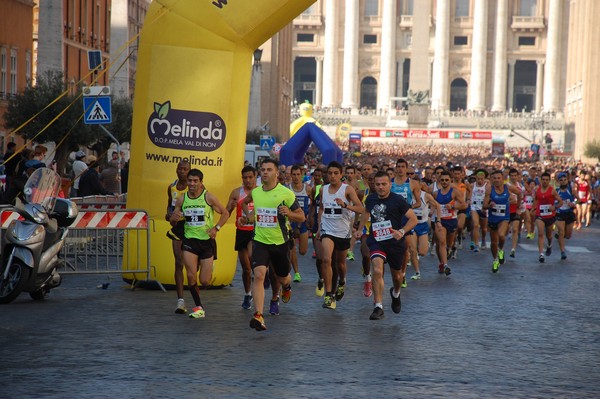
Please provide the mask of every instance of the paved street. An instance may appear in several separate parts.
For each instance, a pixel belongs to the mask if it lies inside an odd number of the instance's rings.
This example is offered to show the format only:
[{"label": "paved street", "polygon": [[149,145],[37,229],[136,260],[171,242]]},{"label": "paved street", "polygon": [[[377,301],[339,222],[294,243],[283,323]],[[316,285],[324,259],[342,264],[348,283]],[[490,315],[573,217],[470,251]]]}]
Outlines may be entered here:
[{"label": "paved street", "polygon": [[[252,312],[241,309],[242,291],[239,271],[231,287],[202,292],[207,318],[198,320],[174,314],[175,294],[151,290],[130,291],[118,276],[113,277],[107,290],[95,288],[108,280],[106,276],[67,276],[45,303],[33,302],[26,293],[11,304],[0,307],[0,398],[127,398],[150,397],[185,398],[194,397],[353,398],[358,397],[441,398],[600,398],[600,313],[597,306],[599,282],[598,263],[600,229],[596,226],[575,233],[568,261],[560,261],[557,245],[545,264],[538,264],[533,241],[523,241],[515,260],[509,259],[498,274],[492,274],[490,250],[477,254],[460,252],[449,278],[438,274],[434,257],[423,258],[422,281],[412,282],[402,293],[402,311],[398,316],[391,311],[389,295],[384,296],[385,318],[380,321],[369,321],[373,301],[362,296],[359,261],[349,262],[348,292],[335,311],[321,309],[322,298],[314,296],[315,270],[309,255],[301,260],[302,283],[295,284],[291,303],[281,305],[281,316],[266,316],[267,331],[260,333],[247,327]],[[188,306],[192,299],[186,291]]]}]

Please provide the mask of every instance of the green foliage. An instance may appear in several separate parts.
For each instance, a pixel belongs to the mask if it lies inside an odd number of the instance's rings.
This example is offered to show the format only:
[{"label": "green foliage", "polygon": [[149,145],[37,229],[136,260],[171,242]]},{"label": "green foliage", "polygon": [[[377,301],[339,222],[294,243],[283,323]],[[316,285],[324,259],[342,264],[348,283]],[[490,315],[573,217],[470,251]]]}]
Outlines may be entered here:
[{"label": "green foliage", "polygon": [[585,145],[584,150],[584,155],[589,158],[594,158],[599,160],[600,162],[600,141],[594,140],[589,142],[588,141]]},{"label": "green foliage", "polygon": [[246,134],[246,144],[254,144],[259,145],[260,143],[260,137],[261,135],[270,134],[267,132],[265,132],[260,129],[256,128],[258,129],[248,130]]}]

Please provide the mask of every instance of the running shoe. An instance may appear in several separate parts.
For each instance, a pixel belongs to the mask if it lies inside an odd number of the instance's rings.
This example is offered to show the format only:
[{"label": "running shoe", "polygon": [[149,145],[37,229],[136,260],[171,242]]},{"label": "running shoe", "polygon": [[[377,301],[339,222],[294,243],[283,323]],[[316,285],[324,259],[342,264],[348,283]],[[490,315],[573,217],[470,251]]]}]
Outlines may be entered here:
[{"label": "running shoe", "polygon": [[546,249],[546,253],[545,254],[546,256],[550,256],[552,252],[552,246],[548,246]]},{"label": "running shoe", "polygon": [[371,297],[373,293],[372,290],[372,281],[365,281],[363,284],[363,295],[366,297]]},{"label": "running shoe", "polygon": [[478,253],[479,251],[479,249],[476,245],[473,249],[474,254],[475,253]]},{"label": "running shoe", "polygon": [[392,287],[390,287],[390,294],[392,301],[391,307],[394,313],[400,313],[401,309],[401,301],[400,294],[396,299],[393,295],[394,288]]},{"label": "running shoe", "polygon": [[562,251],[561,254],[561,260],[563,260],[567,259],[567,256],[565,251]]},{"label": "running shoe", "polygon": [[317,286],[315,290],[315,295],[319,297],[322,297],[324,294],[324,282],[321,278],[320,280],[319,278]]},{"label": "running shoe", "polygon": [[515,258],[516,253],[515,249],[511,249],[509,256],[512,258]]},{"label": "running shoe", "polygon": [[476,247],[473,241],[471,241],[470,244],[470,250],[474,250]]},{"label": "running shoe", "polygon": [[497,273],[498,272],[500,263],[498,259],[494,259],[492,267],[492,271],[493,273]]},{"label": "running shoe", "polygon": [[292,295],[292,290],[291,285],[286,286],[288,287],[282,287],[281,297],[283,302],[287,304],[290,300]]},{"label": "running shoe", "polygon": [[411,278],[411,280],[420,280],[421,278],[421,276],[419,272],[415,273]]},{"label": "running shoe", "polygon": [[301,282],[301,276],[299,272],[296,272],[294,275],[293,281],[296,282]]},{"label": "running shoe", "polygon": [[312,259],[316,259],[317,257],[316,251],[313,251],[312,255]]},{"label": "running shoe", "polygon": [[438,273],[440,274],[444,273],[444,264],[442,263],[441,262],[438,266]]},{"label": "running shoe", "polygon": [[336,302],[335,300],[332,296],[326,295],[324,299],[324,302],[322,306],[323,308],[332,309],[336,309]]},{"label": "running shoe", "polygon": [[407,286],[407,284],[406,277],[404,277],[402,282],[401,284],[401,288],[406,288]]},{"label": "running shoe", "polygon": [[262,314],[260,312],[256,312],[253,317],[250,321],[249,326],[250,324],[250,328],[254,328],[257,331],[263,331],[267,329],[267,328],[264,322],[264,318]]},{"label": "running shoe", "polygon": [[450,251],[449,253],[449,257],[452,259],[457,259],[457,250],[454,246]]},{"label": "running shoe", "polygon": [[345,290],[345,284],[343,285],[338,284],[338,286],[335,295],[335,299],[336,301],[340,301],[344,296]]},{"label": "running shoe", "polygon": [[539,257],[539,263],[544,263],[545,261],[544,255],[542,254],[540,254]]},{"label": "running shoe", "polygon": [[373,311],[369,318],[371,320],[380,320],[384,318],[384,313],[383,309],[377,306],[376,306]]},{"label": "running shoe", "polygon": [[354,261],[355,259],[353,252],[349,251],[347,254],[346,259],[350,261]]},{"label": "running shoe", "polygon": [[205,316],[205,312],[201,305],[193,308],[191,313],[189,315],[190,318],[204,318]]},{"label": "running shoe", "polygon": [[252,299],[253,299],[251,295],[245,295],[243,300],[242,307],[245,309],[250,309],[251,307]]},{"label": "running shoe", "polygon": [[481,249],[486,249],[487,247],[487,245],[485,241],[482,241],[481,244]]},{"label": "running shoe", "polygon": [[535,234],[536,233],[529,233],[526,235],[526,239],[530,240],[534,238]]},{"label": "running shoe", "polygon": [[280,314],[279,309],[279,304],[278,300],[272,300],[270,301],[269,314],[272,315],[278,315]]},{"label": "running shoe", "polygon": [[450,275],[451,273],[451,268],[446,264],[445,263],[443,271],[446,276]]},{"label": "running shoe", "polygon": [[179,298],[177,302],[177,307],[175,311],[176,314],[183,314],[187,313],[187,309],[185,305],[185,302],[183,298]]},{"label": "running shoe", "polygon": [[498,258],[499,262],[501,265],[505,263],[505,257],[504,250],[500,249],[498,251]]}]

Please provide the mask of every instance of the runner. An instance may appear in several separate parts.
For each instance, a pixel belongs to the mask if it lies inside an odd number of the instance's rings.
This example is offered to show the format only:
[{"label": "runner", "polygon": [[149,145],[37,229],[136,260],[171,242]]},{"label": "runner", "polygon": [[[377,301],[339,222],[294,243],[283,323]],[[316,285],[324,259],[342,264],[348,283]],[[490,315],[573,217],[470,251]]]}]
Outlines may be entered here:
[{"label": "runner", "polygon": [[562,206],[559,207],[556,217],[556,224],[557,230],[556,237],[558,241],[561,252],[561,259],[563,260],[567,259],[565,239],[570,239],[572,234],[576,216],[574,211],[576,206],[576,198],[574,194],[577,188],[575,184],[569,181],[566,173],[560,172],[557,176],[559,187],[557,191],[563,202]]},{"label": "runner", "polygon": [[490,174],[491,184],[488,188],[487,186],[483,207],[489,210],[488,219],[488,227],[490,231],[490,247],[493,258],[492,272],[497,273],[500,265],[505,263],[504,245],[510,222],[510,213],[511,195],[516,196],[517,201],[521,201],[521,192],[515,187],[504,183],[504,177],[502,171],[496,169]]},{"label": "runner", "polygon": [[[420,261],[419,257],[424,257],[428,252],[429,246],[430,217],[429,219],[430,209],[435,209],[435,214],[441,214],[441,209],[439,204],[435,200],[432,195],[425,191],[421,191],[421,207],[415,208],[412,210],[417,218],[417,224],[414,229],[417,243],[417,249],[416,253],[411,254],[411,263],[415,271],[415,275],[411,276],[411,280],[421,280],[420,265]],[[438,223],[434,223],[434,228],[440,230],[442,226]]]},{"label": "runner", "polygon": [[465,172],[463,166],[457,165],[452,168],[452,175],[453,183],[462,194],[467,205],[466,209],[458,210],[457,215],[457,232],[454,243],[452,243],[451,256],[452,260],[457,258],[457,249],[463,249],[463,231],[466,224],[468,216],[470,216],[471,185],[465,182]]},{"label": "runner", "polygon": [[591,187],[589,183],[590,177],[583,169],[579,174],[579,177],[577,183],[577,218],[576,222],[575,229],[581,229],[585,222],[585,227],[588,227],[590,223],[591,193]]},{"label": "runner", "polygon": [[[196,305],[188,316],[192,318],[205,318],[205,311],[201,302],[198,284],[198,264],[200,268],[200,283],[204,286],[210,285],[212,278],[213,261],[216,256],[216,243],[215,238],[222,225],[227,221],[229,214],[226,208],[222,206],[216,196],[206,190],[203,185],[203,173],[197,169],[191,169],[187,177],[188,191],[177,199],[170,221],[174,227],[182,216],[185,217],[184,236],[182,247],[183,253],[183,260],[187,273],[188,287]],[[220,219],[214,225],[214,212],[220,213]]]},{"label": "runner", "polygon": [[321,241],[316,238],[316,234],[318,230],[318,212],[321,205],[321,190],[323,183],[323,171],[318,167],[313,173],[313,185],[312,196],[309,207],[309,213],[306,222],[311,231],[312,239],[314,250],[313,258],[316,258],[316,267],[318,274],[318,279],[317,286],[315,290],[315,295],[321,298],[324,294],[324,282],[322,276],[322,250]]},{"label": "runner", "polygon": [[408,202],[401,196],[391,192],[391,182],[389,176],[384,172],[379,172],[374,176],[375,193],[370,194],[365,202],[367,212],[362,214],[358,230],[355,234],[358,239],[370,216],[372,220],[370,228],[370,233],[367,240],[371,256],[373,275],[373,285],[375,308],[370,316],[370,320],[378,320],[384,318],[383,301],[384,280],[383,275],[385,262],[389,264],[393,282],[390,292],[392,302],[391,307],[394,313],[400,313],[401,307],[400,288],[406,272],[406,246],[404,240],[405,229],[410,230],[416,226],[417,219]]},{"label": "runner", "polygon": [[552,232],[555,221],[555,210],[556,212],[555,202],[558,202],[559,209],[563,205],[563,201],[554,188],[550,184],[550,173],[544,172],[541,176],[540,180],[541,184],[536,190],[534,199],[533,208],[536,214],[536,225],[538,233],[538,238],[539,262],[544,263],[545,259],[543,250],[544,246],[544,238],[547,238],[547,243],[545,256],[550,256],[552,251]]},{"label": "runner", "polygon": [[[251,255],[252,239],[254,232],[254,223],[242,224],[240,221],[242,217],[242,202],[246,197],[257,185],[257,172],[255,168],[248,165],[243,168],[241,172],[242,178],[242,186],[233,189],[229,197],[227,209],[231,216],[235,209],[236,221],[235,219],[236,230],[236,235],[234,248],[238,252],[238,256],[242,270],[242,279],[245,293],[242,305],[243,309],[250,309],[252,300],[251,289],[251,284],[252,272],[250,259]],[[249,203],[248,207],[251,212],[253,209],[253,203]]]},{"label": "runner", "polygon": [[[301,282],[301,276],[298,267],[298,258],[296,252],[296,238],[298,241],[298,250],[300,255],[305,255],[308,250],[308,228],[306,222],[298,223],[292,221],[291,226],[293,236],[291,252],[291,261],[294,272],[293,282]],[[310,202],[309,200],[312,196],[312,192],[313,188],[303,182],[303,177],[302,168],[298,165],[291,166],[291,184],[289,187],[294,193],[299,205],[302,209],[306,217],[308,214]]]},{"label": "runner", "polygon": [[[166,235],[172,240],[172,248],[175,261],[174,277],[176,289],[176,293],[178,298],[175,313],[180,314],[186,314],[187,310],[183,296],[184,292],[184,276],[183,271],[184,267],[182,253],[182,240],[184,236],[184,229],[185,219],[181,218]],[[170,221],[173,212],[178,198],[183,196],[187,191],[187,176],[190,169],[190,164],[188,160],[183,160],[178,163],[176,171],[177,179],[173,183],[168,186],[168,203],[166,216],[166,220]]]},{"label": "runner", "polygon": [[[305,220],[304,212],[300,207],[292,191],[280,184],[278,180],[279,163],[272,159],[264,159],[261,165],[261,176],[262,186],[257,187],[242,201],[243,216],[240,223],[247,224],[251,221],[255,221],[255,231],[252,252],[252,265],[254,276],[252,284],[252,294],[255,308],[255,312],[249,324],[251,328],[261,331],[266,330],[263,313],[264,301],[264,283],[269,265],[272,266],[282,286],[282,300],[285,304],[291,299],[292,291],[290,274],[289,243],[289,225],[288,220],[300,223]],[[250,213],[248,205],[254,201],[254,212]]]},{"label": "runner", "polygon": [[[316,237],[321,239],[323,252],[322,273],[325,284],[325,295],[323,308],[336,309],[336,302],[342,299],[345,291],[346,261],[346,255],[350,245],[350,237],[352,232],[353,216],[352,212],[361,214],[364,209],[354,189],[341,181],[343,166],[337,162],[333,161],[327,166],[327,173],[329,180],[329,184],[323,186],[321,191],[322,199],[322,206],[319,210],[319,229]],[[336,290],[336,284],[339,280],[339,283]]]},{"label": "runner", "polygon": [[512,193],[509,210],[510,215],[509,228],[512,234],[511,249],[509,256],[512,258],[516,258],[516,250],[520,239],[520,235],[522,220],[527,226],[527,217],[523,216],[528,214],[522,199],[524,196],[525,190],[524,186],[520,180],[521,175],[517,169],[511,168],[509,171],[509,178],[508,185],[511,187],[515,187],[521,194],[521,201],[517,200],[516,195]]},{"label": "runner", "polygon": [[471,214],[472,226],[471,235],[472,239],[470,248],[475,252],[479,252],[480,245],[482,249],[486,249],[486,239],[488,223],[488,210],[483,208],[483,204],[488,183],[488,172],[482,169],[478,169],[475,174],[475,180],[471,190]]},{"label": "runner", "polygon": [[[372,282],[371,265],[370,252],[367,243],[367,239],[369,232],[371,220],[370,215],[363,229],[360,241],[361,243],[362,275],[364,280],[363,285],[363,295],[366,297],[372,297]],[[363,200],[362,198],[363,206],[368,195],[375,191],[374,178],[376,173],[372,173],[366,178],[368,186],[365,188]]]}]

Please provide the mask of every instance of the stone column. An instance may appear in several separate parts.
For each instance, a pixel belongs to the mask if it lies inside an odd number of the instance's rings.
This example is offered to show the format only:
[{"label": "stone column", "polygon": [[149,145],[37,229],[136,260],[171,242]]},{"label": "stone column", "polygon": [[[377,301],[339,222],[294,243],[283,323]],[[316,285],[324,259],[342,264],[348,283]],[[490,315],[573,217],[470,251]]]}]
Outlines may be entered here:
[{"label": "stone column", "polygon": [[346,0],[345,19],[344,43],[343,74],[343,90],[342,107],[355,109],[357,106],[357,92],[358,70],[358,52],[359,30],[359,0]]},{"label": "stone column", "polygon": [[536,91],[535,108],[535,112],[538,113],[542,110],[543,106],[543,98],[544,76],[544,60],[537,60],[536,83]]},{"label": "stone column", "polygon": [[448,80],[449,68],[449,42],[450,34],[449,30],[450,4],[450,0],[437,0],[435,40],[435,49],[433,65],[432,90],[432,110],[438,110],[442,111],[448,109],[448,92],[449,84]]},{"label": "stone column", "polygon": [[323,61],[324,57],[322,56],[315,57],[316,63],[316,74],[315,97],[315,105],[322,106],[323,80]]},{"label": "stone column", "polygon": [[506,108],[506,101],[507,61],[507,37],[508,15],[508,0],[498,0],[497,6],[496,19],[495,53],[494,56],[494,73],[493,100],[492,111],[504,111]]},{"label": "stone column", "polygon": [[549,8],[547,41],[545,74],[544,81],[544,111],[549,112],[559,111],[559,106],[560,60],[561,28],[562,24],[562,0],[549,0]]},{"label": "stone column", "polygon": [[508,109],[514,112],[513,108],[514,102],[514,89],[515,67],[515,60],[509,60],[508,65]]},{"label": "stone column", "polygon": [[469,86],[468,109],[472,110],[483,111],[485,107],[486,79],[487,38],[488,20],[487,22],[488,10],[488,4],[487,0],[474,0],[474,11],[473,34],[471,74],[471,78]]},{"label": "stone column", "polygon": [[396,23],[397,19],[396,14],[396,0],[383,0],[382,19],[381,48],[380,73],[380,78],[378,84],[378,92],[377,109],[387,109],[389,105],[389,100],[392,95],[392,90],[395,86],[395,69],[396,61],[395,57],[396,39]]},{"label": "stone column", "polygon": [[399,59],[398,60],[397,75],[396,86],[396,91],[397,95],[401,97],[404,89],[403,84],[404,64],[405,58],[401,58]]},{"label": "stone column", "polygon": [[324,50],[323,73],[323,80],[322,107],[332,107],[336,105],[335,97],[337,77],[337,61],[338,39],[337,34],[338,22],[336,0],[327,0],[325,4],[325,15]]}]

